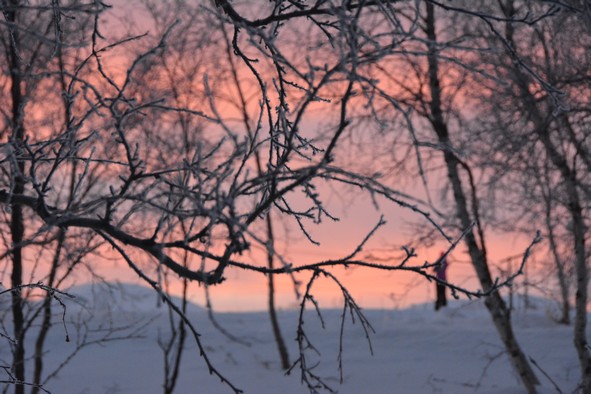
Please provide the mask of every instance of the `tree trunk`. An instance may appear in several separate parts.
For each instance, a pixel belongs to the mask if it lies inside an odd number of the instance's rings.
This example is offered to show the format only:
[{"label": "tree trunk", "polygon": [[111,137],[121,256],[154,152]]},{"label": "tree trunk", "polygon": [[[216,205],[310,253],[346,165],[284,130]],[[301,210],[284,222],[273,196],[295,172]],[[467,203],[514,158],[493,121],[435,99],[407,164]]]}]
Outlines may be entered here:
[{"label": "tree trunk", "polygon": [[[182,358],[184,351],[184,347],[186,340],[186,323],[181,319],[179,319],[177,328],[178,338],[175,347],[172,337],[168,350],[164,355],[165,366],[164,389],[164,394],[172,394],[174,391],[178,382],[178,378],[180,373]],[[181,310],[185,315],[187,311],[188,301],[187,297],[188,287],[188,281],[185,277],[183,284],[182,301]],[[169,353],[172,351],[174,346],[174,358],[170,366],[171,361],[168,358]],[[185,255],[184,261],[184,265],[187,266],[187,255]],[[174,323],[171,315],[171,329]]]},{"label": "tree trunk", "polygon": [[[586,258],[585,231],[586,231],[575,171],[569,166],[567,161],[558,151],[550,139],[548,127],[536,124],[536,131],[550,159],[556,168],[560,171],[562,178],[565,183],[568,202],[567,206],[572,219],[572,233],[574,242],[576,281],[574,343],[579,359],[581,370],[581,386],[582,392],[587,393],[591,392],[591,356],[586,335],[587,319],[588,284],[589,280]],[[541,123],[541,115],[536,107],[532,107],[535,119]]]},{"label": "tree trunk", "polygon": [[574,242],[575,260],[575,268],[577,280],[575,302],[574,343],[578,354],[581,370],[582,392],[591,392],[591,357],[586,336],[588,290],[588,269],[586,263],[585,227],[579,194],[577,177],[574,169],[570,167],[566,159],[559,151],[550,138],[550,125],[537,105],[536,99],[532,96],[527,87],[527,80],[521,71],[516,69],[513,74],[519,87],[534,125],[534,131],[545,150],[548,157],[554,166],[558,169],[565,184],[568,204],[567,205],[573,225],[572,232]]},{"label": "tree trunk", "polygon": [[[282,367],[285,370],[289,369],[290,365],[289,357],[286,345],[281,332],[277,317],[275,305],[275,298],[274,275],[270,272],[268,275],[268,306],[271,323],[279,354]],[[267,254],[268,262],[268,267],[271,271],[274,267],[274,236],[271,216],[269,212],[266,217],[268,240]]]},{"label": "tree trunk", "polygon": [[581,368],[581,391],[587,393],[591,392],[591,356],[586,335],[587,319],[588,284],[589,280],[586,258],[585,234],[586,228],[579,194],[577,177],[574,169],[569,166],[567,161],[556,148],[551,140],[548,127],[542,120],[540,111],[532,102],[531,114],[536,126],[536,133],[554,166],[558,169],[565,184],[567,197],[567,205],[572,221],[572,232],[574,244],[576,281],[574,337],[574,342]]},{"label": "tree trunk", "polygon": [[[23,300],[19,287],[23,284],[23,253],[22,243],[24,236],[24,227],[23,210],[20,205],[14,204],[10,207],[12,212],[10,225],[12,242],[12,261],[11,286],[17,290],[12,292],[12,308],[14,338],[16,342],[13,349],[12,373],[17,382],[15,386],[15,394],[24,394],[25,362]],[[19,4],[18,0],[14,0],[10,2],[11,9],[4,12],[5,18],[9,24],[11,36],[9,51],[12,111],[12,133],[11,138],[18,150],[22,145],[24,138],[24,129],[22,113],[24,104],[21,89],[22,80],[19,48],[20,44],[19,31],[14,27],[17,22],[16,8]],[[17,165],[12,170],[11,178],[14,194],[22,194],[24,190],[24,162],[18,159],[17,151]]]},{"label": "tree trunk", "polygon": [[[579,195],[579,186],[575,169],[570,166],[566,158],[555,146],[550,136],[550,130],[552,115],[545,115],[551,111],[540,109],[538,100],[533,96],[528,87],[529,79],[519,67],[514,67],[512,71],[514,80],[519,89],[520,96],[524,103],[534,127],[534,132],[544,148],[549,159],[560,173],[565,185],[567,197],[567,205],[573,224],[572,233],[574,242],[575,260],[575,269],[577,279],[575,305],[574,343],[577,351],[581,369],[581,391],[585,393],[591,393],[591,357],[586,336],[588,289],[588,271],[586,260],[585,227],[582,208]],[[513,17],[514,9],[512,0],[508,1],[509,6],[503,9],[506,17]],[[516,49],[513,35],[510,31],[506,36],[507,41]],[[581,146],[575,137],[573,141],[575,149],[580,150]],[[566,128],[566,134],[569,135],[568,125],[563,122],[562,129]],[[590,197],[587,189],[582,190]]]},{"label": "tree trunk", "polygon": [[[274,337],[276,342],[281,361],[282,369],[287,370],[290,366],[289,355],[280,328],[277,317],[275,305],[275,293],[274,274],[268,273],[268,309]],[[224,35],[227,57],[231,68],[232,78],[234,84],[240,101],[240,107],[242,114],[242,119],[245,127],[250,138],[255,142],[256,135],[253,131],[247,107],[247,101],[242,86],[238,77],[238,73],[232,57],[233,50],[228,37],[223,26],[221,28]],[[270,270],[274,269],[274,235],[271,215],[269,211],[266,216],[267,236],[267,263]],[[258,174],[262,176],[264,173],[262,162],[259,151],[255,149],[254,154]]]},{"label": "tree trunk", "polygon": [[[444,150],[444,158],[450,183],[452,187],[456,208],[456,214],[463,228],[468,228],[472,226],[472,221],[458,168],[461,163],[451,149],[452,145],[449,134],[448,128],[443,116],[437,54],[435,46],[437,39],[435,28],[435,17],[432,3],[426,2],[427,15],[425,31],[430,42],[428,50],[429,86],[431,95],[430,108],[430,121],[440,143]],[[513,333],[510,317],[510,313],[498,291],[493,291],[491,295],[485,299],[485,304],[490,313],[495,326],[503,342],[515,369],[528,393],[535,393],[539,382],[525,355],[521,349]],[[482,246],[479,247],[473,230],[468,231],[464,239],[474,268],[483,290],[488,291],[493,288],[493,283],[488,266],[482,230],[479,225],[480,242]],[[474,212],[474,216],[478,221],[478,212]]]},{"label": "tree trunk", "polygon": [[[24,394],[24,386],[17,382],[24,382],[25,374],[25,355],[24,340],[25,333],[24,329],[23,300],[20,289],[12,292],[12,303],[13,325],[14,338],[17,342],[14,344],[13,355],[12,370],[14,377],[17,381],[15,388],[15,394]],[[22,249],[21,245],[24,233],[24,228],[22,212],[22,208],[18,205],[14,204],[12,208],[11,227],[13,248],[12,257],[13,257],[11,279],[11,287],[17,289],[22,285],[23,268]],[[24,189],[22,185],[22,181],[18,181],[14,191],[16,193],[22,193]]]},{"label": "tree trunk", "polygon": [[572,185],[569,187],[569,181],[567,187],[569,195],[569,208],[571,212],[573,223],[573,232],[575,244],[575,266],[577,277],[577,286],[575,300],[576,311],[574,329],[574,343],[579,359],[582,377],[581,388],[583,393],[587,393],[591,392],[591,361],[588,342],[586,337],[587,317],[588,284],[589,280],[588,275],[588,270],[586,262],[585,229],[581,206],[578,197],[576,186]]},{"label": "tree trunk", "polygon": [[552,253],[557,271],[557,275],[561,294],[561,316],[558,322],[561,324],[570,325],[570,306],[567,281],[564,271],[564,264],[558,252],[553,225],[551,221],[551,200],[550,196],[545,196],[546,210],[546,215],[545,219],[551,253]]},{"label": "tree trunk", "polygon": [[[525,355],[518,344],[512,329],[510,312],[497,290],[485,299],[485,304],[490,313],[495,326],[507,351],[512,363],[528,393],[534,393],[539,382]],[[444,155],[448,172],[448,176],[452,186],[458,217],[464,229],[470,227],[472,223],[467,207],[467,202],[462,188],[462,184],[458,169],[457,159],[453,153],[445,152]],[[465,236],[465,242],[467,246],[471,261],[483,290],[488,291],[494,286],[490,273],[486,256],[477,245],[474,233],[471,229]]]},{"label": "tree trunk", "polygon": [[[40,386],[42,382],[44,347],[46,337],[52,325],[52,308],[51,306],[52,298],[51,294],[47,293],[44,299],[42,308],[43,312],[42,317],[42,321],[39,333],[36,340],[34,358],[33,385],[31,389],[31,394],[38,394],[40,391]],[[67,229],[60,229],[58,236],[56,250],[54,255],[48,280],[46,285],[50,287],[54,286],[62,250],[65,240]]]}]

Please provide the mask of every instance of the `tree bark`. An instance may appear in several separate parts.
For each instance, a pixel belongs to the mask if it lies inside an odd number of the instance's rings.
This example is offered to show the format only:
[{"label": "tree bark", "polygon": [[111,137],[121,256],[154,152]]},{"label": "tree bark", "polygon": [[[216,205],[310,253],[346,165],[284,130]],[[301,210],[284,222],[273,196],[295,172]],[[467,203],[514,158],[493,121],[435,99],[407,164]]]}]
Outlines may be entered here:
[{"label": "tree bark", "polygon": [[[583,211],[578,190],[576,172],[569,166],[567,161],[558,151],[550,139],[548,127],[540,125],[536,129],[537,134],[545,148],[547,153],[555,167],[560,171],[562,178],[565,183],[567,198],[567,205],[572,221],[572,232],[574,244],[576,280],[574,336],[574,343],[579,359],[581,371],[581,391],[587,393],[591,392],[591,355],[586,335],[587,319],[588,286],[589,278],[587,265],[585,237],[586,227],[584,221]],[[540,115],[536,107],[532,107],[536,116]]]},{"label": "tree bark", "polygon": [[[552,122],[552,115],[545,116],[546,111],[540,108],[537,99],[533,96],[528,87],[528,77],[517,67],[511,70],[514,81],[519,89],[520,97],[524,104],[525,108],[534,128],[534,133],[544,149],[549,160],[559,172],[565,187],[567,202],[567,208],[570,214],[572,223],[573,246],[575,254],[576,287],[575,304],[574,343],[578,355],[581,371],[581,391],[587,393],[591,392],[591,355],[586,335],[587,319],[588,286],[589,278],[587,265],[585,237],[586,228],[579,190],[579,183],[577,178],[576,169],[570,166],[567,159],[559,150],[552,140],[550,135]],[[515,47],[512,35],[505,38]],[[589,197],[587,191],[583,187],[583,192]]]},{"label": "tree bark", "polygon": [[[47,293],[44,299],[42,309],[42,322],[40,328],[40,330],[35,343],[34,364],[33,379],[32,383],[31,394],[38,394],[40,391],[40,387],[42,380],[44,350],[44,346],[47,335],[52,325],[52,308],[51,306],[52,298],[51,294]],[[60,229],[58,234],[56,250],[54,255],[48,280],[46,285],[50,287],[54,286],[62,250],[65,240],[67,229]]]},{"label": "tree bark", "polygon": [[[179,319],[176,331],[178,334],[178,338],[176,342],[176,348],[174,345],[174,337],[172,338],[168,348],[164,355],[165,368],[164,385],[164,394],[172,394],[175,390],[180,372],[183,353],[187,335],[186,328],[186,323],[181,319]],[[182,303],[181,308],[182,312],[186,314],[188,303],[187,295],[188,287],[188,280],[185,278],[183,282]],[[169,353],[173,350],[173,346],[175,351],[171,366],[171,362],[168,358]],[[173,328],[174,322],[171,315],[171,328]],[[184,264],[187,265],[187,257],[185,255]]]},{"label": "tree bark", "polygon": [[554,226],[551,219],[552,211],[552,199],[550,195],[544,195],[545,211],[545,220],[550,248],[557,271],[557,275],[561,294],[561,316],[558,322],[565,325],[570,325],[570,306],[568,290],[568,285],[566,280],[566,276],[564,272],[564,264],[559,254],[554,231]]},{"label": "tree bark", "polygon": [[[13,360],[12,365],[13,375],[17,382],[15,389],[15,394],[24,394],[24,386],[18,382],[24,382],[25,376],[25,354],[24,341],[25,337],[23,307],[24,302],[19,287],[22,285],[23,269],[22,247],[20,246],[22,242],[24,234],[24,227],[22,209],[20,205],[12,204],[11,228],[13,249],[12,256],[11,288],[18,289],[12,292],[12,303],[13,329],[15,342],[13,352]],[[24,189],[22,181],[18,181],[14,189],[15,193],[22,193]]]},{"label": "tree bark", "polygon": [[[270,272],[268,275],[268,307],[270,319],[280,358],[281,364],[283,370],[288,370],[290,366],[289,355],[280,328],[277,317],[275,303],[275,294],[274,275]],[[268,240],[267,254],[268,264],[268,268],[273,271],[274,267],[274,235],[271,216],[269,211],[266,217]]]},{"label": "tree bark", "polygon": [[[25,364],[25,355],[24,340],[25,334],[23,308],[23,299],[19,288],[23,283],[23,252],[22,243],[24,236],[24,222],[22,205],[12,204],[11,209],[12,213],[10,223],[12,246],[12,260],[11,287],[17,289],[11,294],[12,301],[11,306],[13,318],[13,328],[15,343],[13,349],[12,373],[17,382],[15,386],[15,394],[24,394]],[[12,132],[11,139],[15,146],[20,148],[24,140],[24,127],[22,114],[24,102],[21,90],[22,81],[20,56],[19,52],[20,42],[20,35],[18,29],[14,27],[17,22],[17,12],[18,0],[10,0],[10,9],[4,12],[4,16],[9,24],[11,37],[8,56],[10,65]],[[17,151],[17,166],[12,169],[11,178],[14,194],[22,194],[24,190],[24,162],[18,159]]]},{"label": "tree bark", "polygon": [[[38,335],[35,344],[34,356],[33,383],[30,394],[38,394],[41,390],[42,377],[44,364],[43,362],[45,341],[48,333],[52,326],[52,295],[48,292],[45,296],[42,307],[42,321]],[[52,261],[49,274],[46,285],[51,288],[55,286],[59,266],[63,248],[66,240],[67,229],[60,229],[57,238],[57,243],[55,252]],[[58,50],[58,59],[60,70],[60,86],[63,93],[67,92],[66,73],[64,61],[64,57],[61,47]],[[70,180],[68,200],[68,204],[72,203],[76,181],[76,172],[77,164],[74,160],[70,176]],[[70,104],[64,95],[63,101],[64,107],[64,121],[65,129],[68,130],[72,127],[71,122],[72,117]]]},{"label": "tree bark", "polygon": [[[514,81],[519,89],[520,98],[525,105],[525,109],[534,127],[534,133],[543,146],[547,156],[559,172],[564,183],[567,196],[567,207],[571,216],[575,256],[575,267],[577,282],[576,286],[575,307],[574,342],[581,368],[581,391],[587,393],[591,392],[591,357],[586,336],[588,289],[589,275],[586,261],[585,226],[579,191],[579,185],[587,197],[591,197],[588,190],[578,183],[576,170],[570,166],[566,158],[555,145],[550,136],[550,128],[552,121],[561,119],[553,119],[553,115],[545,115],[550,112],[539,107],[539,102],[530,91],[528,87],[529,79],[514,61],[514,66],[511,71]],[[586,160],[588,156],[586,151],[581,154],[582,145],[571,134],[570,125],[563,120],[562,124],[558,123],[559,127],[565,130],[567,136],[571,141],[580,157]],[[506,17],[513,17],[514,12],[513,0],[509,0],[506,7],[501,7]],[[513,32],[509,30],[506,34],[507,42],[514,48],[519,48],[515,44]],[[588,165],[588,160],[583,161]]]},{"label": "tree bark", "polygon": [[[268,309],[274,337],[276,342],[280,358],[282,369],[287,370],[291,367],[288,353],[277,318],[275,303],[275,291],[274,274],[268,273]],[[229,38],[226,33],[223,26],[221,26],[225,41],[226,47],[226,52],[231,69],[232,80],[235,86],[238,95],[240,107],[242,114],[242,120],[249,136],[254,141],[256,134],[252,130],[250,118],[247,108],[247,101],[242,86],[238,77],[238,73],[232,57],[232,49]],[[269,211],[266,216],[267,238],[267,265],[271,271],[274,267],[274,235],[272,219]],[[262,159],[258,150],[254,150],[255,162],[259,176],[264,173],[263,168]]]},{"label": "tree bark", "polygon": [[[429,41],[428,56],[428,65],[429,87],[431,95],[430,108],[430,122],[439,142],[444,150],[444,157],[449,181],[452,187],[456,209],[456,214],[463,228],[470,228],[473,223],[468,208],[468,203],[463,188],[459,170],[461,163],[453,151],[447,124],[444,119],[441,98],[442,94],[439,76],[436,46],[437,41],[434,10],[432,3],[426,2],[427,12],[425,30]],[[539,382],[525,355],[521,349],[513,333],[509,311],[499,293],[496,289],[485,299],[485,304],[490,313],[495,326],[508,353],[514,367],[528,393],[535,393]],[[479,228],[481,246],[479,247],[473,230],[469,230],[464,239],[474,268],[482,288],[485,292],[493,289],[493,284],[484,247],[483,230]],[[479,212],[473,212],[476,220]]]}]

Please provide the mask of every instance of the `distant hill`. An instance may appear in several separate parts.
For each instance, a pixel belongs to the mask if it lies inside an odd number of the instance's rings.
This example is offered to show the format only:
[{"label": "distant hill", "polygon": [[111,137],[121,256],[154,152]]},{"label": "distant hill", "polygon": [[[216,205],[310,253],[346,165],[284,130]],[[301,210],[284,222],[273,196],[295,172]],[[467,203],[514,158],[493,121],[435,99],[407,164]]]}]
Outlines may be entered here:
[{"label": "distant hill", "polygon": [[[67,293],[76,297],[68,301],[68,307],[87,309],[92,310],[94,314],[109,311],[113,313],[148,313],[153,312],[157,314],[166,310],[165,305],[161,298],[152,288],[132,283],[111,282],[95,284],[91,283],[75,286],[67,290]],[[188,313],[204,313],[204,308],[189,301],[188,308]],[[178,307],[183,303],[181,297],[169,296]]]}]

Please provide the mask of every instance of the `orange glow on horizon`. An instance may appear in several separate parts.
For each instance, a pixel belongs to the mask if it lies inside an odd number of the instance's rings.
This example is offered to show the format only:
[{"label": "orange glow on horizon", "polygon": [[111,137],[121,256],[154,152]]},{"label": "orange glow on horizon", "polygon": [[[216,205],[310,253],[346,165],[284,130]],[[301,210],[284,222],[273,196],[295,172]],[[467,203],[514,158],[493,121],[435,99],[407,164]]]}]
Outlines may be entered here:
[{"label": "orange glow on horizon", "polygon": [[[402,308],[421,303],[434,301],[435,285],[416,273],[396,271],[387,271],[352,266],[348,268],[336,267],[329,270],[347,289],[362,308]],[[209,287],[213,309],[222,312],[259,311],[267,309],[267,277],[261,274],[231,267],[226,269],[224,283]],[[318,238],[323,245],[319,247],[311,244],[306,240],[291,239],[285,255],[296,266],[340,258],[351,253],[361,235],[353,236],[350,226],[360,227],[354,214],[350,221],[346,221],[347,227],[341,223],[323,229],[323,236]],[[513,272],[517,269],[520,257],[532,240],[512,235],[490,234],[488,246],[492,277],[500,276],[500,268]],[[389,251],[384,250],[384,246],[404,243],[408,236],[387,226],[365,247],[360,256],[374,256],[364,260],[393,265],[399,264],[402,253],[393,249]],[[462,244],[449,257],[448,281],[476,292],[479,286]],[[342,308],[343,300],[340,288],[329,278],[321,277],[315,282],[311,293],[323,308]],[[301,300],[296,298],[292,279],[287,275],[275,275],[276,301],[278,309],[289,309],[298,308]],[[121,261],[106,263],[96,270],[106,278],[119,281],[145,284]],[[436,260],[446,244],[440,243],[430,247],[420,247],[416,250],[418,257],[410,261],[407,265],[418,265]],[[203,285],[190,283],[188,293],[189,300],[199,305],[206,305]],[[266,258],[263,253],[254,251],[241,256],[236,256],[237,260],[260,266],[266,266]],[[182,283],[171,273],[169,292],[177,297],[181,295]],[[296,278],[300,283],[298,290],[302,296],[312,272],[296,274]],[[155,261],[151,260],[141,265],[150,277],[157,278]],[[534,274],[540,268],[533,260],[529,264],[529,272]],[[501,261],[508,256],[518,256],[512,263]],[[284,240],[278,242],[277,251],[285,250]],[[543,247],[538,246],[537,253],[543,253]],[[517,283],[521,283],[525,278],[521,277]]]}]

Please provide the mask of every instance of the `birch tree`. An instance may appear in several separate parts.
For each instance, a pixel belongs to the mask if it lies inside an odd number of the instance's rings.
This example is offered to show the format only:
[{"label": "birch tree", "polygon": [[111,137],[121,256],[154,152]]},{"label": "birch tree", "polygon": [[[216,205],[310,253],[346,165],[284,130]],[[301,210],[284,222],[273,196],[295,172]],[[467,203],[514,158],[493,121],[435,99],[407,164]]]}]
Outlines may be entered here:
[{"label": "birch tree", "polygon": [[[495,152],[508,152],[513,158],[499,155],[509,161],[519,158],[535,164],[538,185],[534,185],[541,195],[540,210],[545,218],[550,248],[555,260],[563,294],[563,320],[568,321],[566,308],[568,304],[562,259],[572,255],[576,281],[574,340],[581,367],[581,386],[583,391],[591,390],[591,368],[586,334],[588,293],[588,216],[590,192],[589,185],[589,100],[584,91],[589,88],[589,79],[586,71],[589,59],[589,31],[585,21],[588,10],[580,2],[568,2],[553,10],[558,15],[530,26],[514,26],[506,23],[496,32],[495,37],[485,34],[489,44],[496,50],[491,53],[506,55],[497,57],[495,62],[486,54],[486,59],[495,65],[495,73],[501,79],[508,81],[507,85],[491,84],[485,94],[487,103],[482,106],[483,110],[497,115],[491,123],[498,131],[494,140],[489,140]],[[514,1],[499,2],[499,9],[507,20],[517,19],[540,10],[540,5]],[[561,246],[571,252],[558,255],[559,239],[554,232],[559,221],[569,234]],[[513,179],[523,165],[516,162],[516,168],[508,167],[508,172],[498,179]],[[566,221],[562,212],[569,213]],[[493,119],[490,115],[483,119]]]}]

